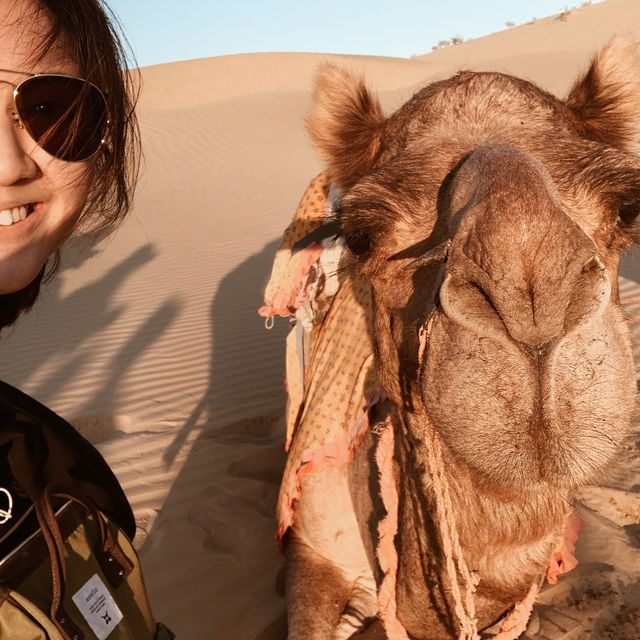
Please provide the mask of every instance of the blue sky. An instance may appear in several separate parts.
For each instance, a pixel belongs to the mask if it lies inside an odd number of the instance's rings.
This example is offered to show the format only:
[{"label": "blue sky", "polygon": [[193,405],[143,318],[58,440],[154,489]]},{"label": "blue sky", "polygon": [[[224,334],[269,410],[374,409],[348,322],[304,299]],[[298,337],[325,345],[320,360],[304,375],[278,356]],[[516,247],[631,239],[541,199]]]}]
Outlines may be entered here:
[{"label": "blue sky", "polygon": [[560,12],[566,8],[581,4],[579,0],[426,0],[228,0],[184,0],[176,2],[159,2],[155,0],[107,0],[123,24],[141,66],[185,59],[261,51],[309,51],[382,55],[408,57],[413,54],[428,53],[436,42],[458,35],[468,39],[505,29],[507,20],[518,24]]}]

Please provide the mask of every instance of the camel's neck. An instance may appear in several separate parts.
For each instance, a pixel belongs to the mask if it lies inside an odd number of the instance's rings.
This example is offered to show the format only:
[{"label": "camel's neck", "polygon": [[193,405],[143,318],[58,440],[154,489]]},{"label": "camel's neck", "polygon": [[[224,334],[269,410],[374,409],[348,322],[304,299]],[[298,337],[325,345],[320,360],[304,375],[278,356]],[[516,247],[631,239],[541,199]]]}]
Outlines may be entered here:
[{"label": "camel's neck", "polygon": [[[497,497],[477,484],[466,469],[457,464],[442,446],[444,478],[450,492],[456,526],[465,559],[470,570],[478,573],[481,580],[476,600],[480,620],[489,623],[503,611],[524,596],[533,582],[544,570],[561,531],[566,512],[566,496],[542,491],[528,491],[526,496]],[[414,620],[405,620],[405,626],[418,628],[433,623],[433,619],[421,620],[425,606],[428,601],[443,621],[450,619],[442,587],[447,581],[444,569],[442,539],[443,525],[439,522],[436,500],[442,499],[432,482],[433,474],[425,447],[414,444],[419,441],[407,426],[396,424],[396,455],[399,467],[398,480],[399,506],[398,543],[398,607]]]}]

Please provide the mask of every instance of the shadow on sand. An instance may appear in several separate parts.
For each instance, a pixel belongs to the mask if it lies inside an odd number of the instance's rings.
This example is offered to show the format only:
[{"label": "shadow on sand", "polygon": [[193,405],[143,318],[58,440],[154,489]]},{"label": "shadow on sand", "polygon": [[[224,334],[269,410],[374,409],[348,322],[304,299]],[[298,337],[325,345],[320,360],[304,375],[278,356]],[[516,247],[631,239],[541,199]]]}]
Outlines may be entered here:
[{"label": "shadow on sand", "polygon": [[[160,604],[161,615],[181,638],[209,637],[280,640],[286,636],[282,599],[276,586],[281,560],[275,544],[275,505],[284,462],[284,429],[278,415],[283,413],[285,401],[284,378],[284,344],[288,323],[281,319],[272,331],[265,331],[264,320],[257,315],[277,245],[275,240],[227,274],[221,282],[210,306],[210,369],[207,389],[163,456],[168,467],[173,462],[194,431],[198,434],[141,551],[148,575],[152,600]],[[178,599],[166,593],[171,574],[172,589],[179,584],[190,584],[194,590]],[[260,391],[255,382],[258,378],[274,391],[264,398],[263,407],[270,406],[271,412],[260,409]],[[251,400],[247,419],[230,418],[242,413],[247,399]],[[198,554],[198,574],[193,574],[193,554]],[[238,598],[238,590],[245,591],[247,598]],[[165,572],[166,562],[173,564],[170,572]],[[178,566],[185,555],[185,569]],[[196,585],[202,585],[200,596]]]},{"label": "shadow on sand", "polygon": [[[65,249],[56,276],[42,288],[40,300],[32,312],[20,319],[14,327],[4,331],[0,343],[1,362],[7,363],[0,376],[22,389],[39,369],[59,359],[60,363],[28,392],[37,399],[48,402],[73,384],[83,385],[82,375],[85,368],[95,367],[96,350],[85,346],[89,340],[112,326],[117,328],[126,310],[126,303],[116,302],[116,294],[136,272],[156,258],[154,248],[148,244],[137,249],[95,280],[67,295],[63,294],[63,279],[66,271],[79,268],[99,251],[88,241],[72,243]],[[98,381],[84,387],[91,392],[74,412],[79,416],[91,414],[98,405],[109,415],[113,413],[125,374],[168,328],[177,316],[179,309],[178,300],[172,299],[165,302],[142,321],[133,333],[100,370]],[[117,427],[115,421],[106,420],[86,431],[79,424],[74,425],[94,444],[109,439]]]}]

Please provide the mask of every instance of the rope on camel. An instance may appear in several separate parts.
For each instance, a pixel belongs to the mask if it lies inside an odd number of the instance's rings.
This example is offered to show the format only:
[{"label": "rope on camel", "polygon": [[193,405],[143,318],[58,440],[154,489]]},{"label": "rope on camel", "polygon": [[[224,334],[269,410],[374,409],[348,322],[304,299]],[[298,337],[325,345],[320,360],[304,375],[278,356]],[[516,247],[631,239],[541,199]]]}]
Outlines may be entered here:
[{"label": "rope on camel", "polygon": [[[479,578],[470,572],[462,551],[455,520],[455,515],[448,482],[445,473],[441,446],[435,428],[424,411],[417,416],[419,423],[415,427],[421,435],[419,447],[424,450],[430,468],[431,486],[435,494],[436,513],[446,561],[446,567],[455,607],[455,612],[460,624],[460,632],[458,640],[480,640],[477,628],[477,624],[474,595]],[[422,327],[419,334],[420,341],[419,358],[418,362],[422,365],[434,315],[433,313]],[[422,481],[425,492],[429,490],[428,474],[422,474]],[[456,565],[463,581],[464,601],[460,586]]]}]

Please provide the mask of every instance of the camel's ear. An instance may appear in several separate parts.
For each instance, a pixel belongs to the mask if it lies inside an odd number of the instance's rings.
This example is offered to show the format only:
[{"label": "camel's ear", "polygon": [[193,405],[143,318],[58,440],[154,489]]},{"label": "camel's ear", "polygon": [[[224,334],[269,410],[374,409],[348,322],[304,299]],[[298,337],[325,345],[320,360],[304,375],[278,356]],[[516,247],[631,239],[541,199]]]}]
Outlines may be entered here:
[{"label": "camel's ear", "polygon": [[615,36],[595,56],[588,70],[574,85],[565,103],[576,115],[580,132],[584,137],[618,147],[628,149],[632,147],[636,141],[640,119],[640,85],[637,46],[631,36]]},{"label": "camel's ear", "polygon": [[326,63],[318,70],[315,80],[312,111],[307,120],[307,128],[311,138],[327,163],[331,182],[344,190],[351,186],[372,167],[380,152],[384,117],[378,100],[370,93],[361,79],[330,63]]}]

